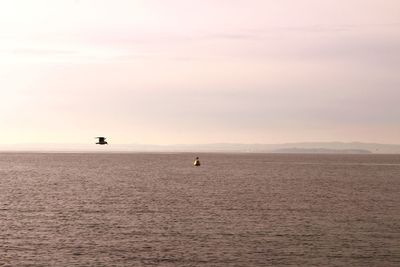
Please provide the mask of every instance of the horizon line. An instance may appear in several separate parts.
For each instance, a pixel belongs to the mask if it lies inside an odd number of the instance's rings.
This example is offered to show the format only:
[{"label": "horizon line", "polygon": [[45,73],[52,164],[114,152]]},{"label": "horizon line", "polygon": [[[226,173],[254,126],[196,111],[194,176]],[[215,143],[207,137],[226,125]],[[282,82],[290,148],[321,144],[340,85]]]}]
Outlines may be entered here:
[{"label": "horizon line", "polygon": [[[379,142],[357,141],[290,141],[288,142],[279,142],[273,143],[255,142],[251,143],[243,142],[221,142],[199,143],[178,143],[166,144],[144,143],[114,143],[110,142],[109,146],[112,145],[125,145],[148,146],[185,146],[189,145],[191,146],[214,145],[276,145],[299,144],[335,144],[333,143],[342,144],[365,144],[388,145],[400,145],[400,143],[383,143]],[[66,142],[22,142],[20,143],[14,143],[10,144],[4,143],[0,143],[0,147],[3,146],[9,146],[32,145],[92,145],[96,143],[88,143]]]}]

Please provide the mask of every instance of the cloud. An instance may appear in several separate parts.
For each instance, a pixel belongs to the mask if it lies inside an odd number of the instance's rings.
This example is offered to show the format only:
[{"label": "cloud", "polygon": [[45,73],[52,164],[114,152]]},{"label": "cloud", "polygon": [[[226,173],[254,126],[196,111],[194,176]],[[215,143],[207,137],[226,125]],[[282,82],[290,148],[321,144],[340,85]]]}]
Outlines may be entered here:
[{"label": "cloud", "polygon": [[38,49],[30,48],[26,48],[24,49],[16,49],[12,50],[13,55],[14,54],[23,55],[39,55],[37,56],[46,55],[46,56],[53,55],[69,55],[76,54],[79,52],[72,50],[65,50],[45,49]]}]

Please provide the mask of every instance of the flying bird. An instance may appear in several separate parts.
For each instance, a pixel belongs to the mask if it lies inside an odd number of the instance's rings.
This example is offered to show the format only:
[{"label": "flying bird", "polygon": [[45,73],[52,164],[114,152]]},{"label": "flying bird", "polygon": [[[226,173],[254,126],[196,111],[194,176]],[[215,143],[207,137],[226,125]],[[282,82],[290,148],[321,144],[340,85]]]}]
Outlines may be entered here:
[{"label": "flying bird", "polygon": [[98,142],[95,144],[104,145],[109,144],[104,140],[107,138],[103,137],[96,137],[94,138],[98,138]]}]

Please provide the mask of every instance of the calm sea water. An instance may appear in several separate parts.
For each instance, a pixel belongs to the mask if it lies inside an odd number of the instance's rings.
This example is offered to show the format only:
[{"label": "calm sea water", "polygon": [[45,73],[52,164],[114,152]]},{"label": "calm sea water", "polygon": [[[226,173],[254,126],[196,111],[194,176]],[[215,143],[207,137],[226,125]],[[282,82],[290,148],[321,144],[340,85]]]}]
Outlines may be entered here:
[{"label": "calm sea water", "polygon": [[[400,266],[400,156],[378,155],[299,155],[253,154],[70,154],[1,153],[0,158],[0,266],[386,266]],[[202,167],[195,167],[191,164],[195,156],[200,156]]]}]

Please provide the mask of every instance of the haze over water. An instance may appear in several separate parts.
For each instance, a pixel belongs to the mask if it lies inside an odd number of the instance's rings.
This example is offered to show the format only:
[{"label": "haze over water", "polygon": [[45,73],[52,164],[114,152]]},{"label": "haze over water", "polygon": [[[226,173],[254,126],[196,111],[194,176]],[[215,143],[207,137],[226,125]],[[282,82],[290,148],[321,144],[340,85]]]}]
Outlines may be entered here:
[{"label": "haze over water", "polygon": [[[400,155],[309,155],[245,154],[69,154],[1,153],[0,161],[0,266],[400,266]],[[193,167],[192,159],[200,155],[201,167]]]}]

